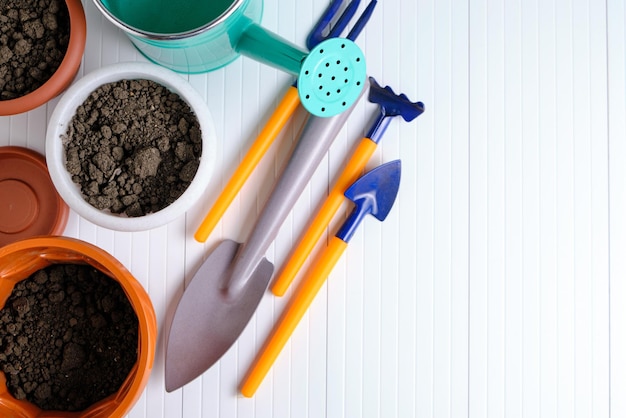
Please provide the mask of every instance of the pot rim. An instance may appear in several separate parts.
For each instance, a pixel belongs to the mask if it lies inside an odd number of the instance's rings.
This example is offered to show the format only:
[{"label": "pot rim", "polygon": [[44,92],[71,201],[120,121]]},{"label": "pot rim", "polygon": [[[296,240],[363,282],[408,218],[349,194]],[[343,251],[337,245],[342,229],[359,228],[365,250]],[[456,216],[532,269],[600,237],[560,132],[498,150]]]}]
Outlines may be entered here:
[{"label": "pot rim", "polygon": [[[51,178],[58,192],[71,209],[84,218],[95,224],[109,229],[121,231],[142,231],[152,229],[170,222],[189,210],[200,198],[210,181],[216,161],[216,151],[217,143],[215,126],[207,104],[197,91],[182,76],[170,70],[151,63],[125,62],[102,67],[86,75],[74,84],[61,99],[50,117],[46,137],[46,158]],[[79,188],[73,181],[65,166],[65,156],[61,137],[66,133],[68,123],[75,113],[77,108],[95,89],[104,84],[124,79],[140,79],[149,79],[161,84],[177,94],[188,104],[200,123],[202,139],[202,150],[198,170],[188,187],[178,199],[161,210],[138,217],[127,217],[100,210],[88,203],[83,197]]]},{"label": "pot rim", "polygon": [[[106,274],[121,285],[138,317],[139,327],[137,361],[118,391],[80,412],[66,412],[44,411],[29,402],[16,400],[4,387],[0,389],[0,405],[19,410],[30,417],[121,417],[131,409],[143,393],[154,364],[157,336],[157,328],[156,315],[149,295],[139,282],[119,261],[106,251],[87,242],[73,238],[58,236],[48,236],[25,239],[0,248],[0,258],[38,249],[48,249],[48,253],[29,254],[29,258],[40,257],[40,263],[44,265],[63,261],[62,257],[68,257],[57,250],[74,252],[79,257],[65,262],[82,262],[91,265]],[[7,274],[0,270],[0,280],[5,279],[16,283],[27,278],[28,276],[17,279],[10,267]],[[0,384],[5,382],[4,374],[0,372]],[[7,285],[0,292],[7,296]],[[35,271],[43,267],[36,266]],[[3,306],[6,299],[1,302]]]},{"label": "pot rim", "polygon": [[73,81],[80,67],[85,48],[87,31],[86,28],[86,19],[83,6],[81,0],[65,0],[69,15],[70,25],[70,37],[66,53],[60,65],[51,77],[43,84],[32,92],[14,99],[8,100],[0,101],[0,116],[8,116],[26,112],[36,108],[46,103],[64,91]]},{"label": "pot rim", "polygon": [[158,33],[149,31],[145,31],[128,24],[124,22],[112,13],[103,5],[102,0],[93,0],[93,2],[100,12],[112,23],[129,34],[139,38],[147,39],[155,41],[162,41],[186,39],[206,32],[216,27],[224,22],[242,6],[246,0],[234,0],[228,8],[218,17],[202,26],[187,31],[175,33]]}]

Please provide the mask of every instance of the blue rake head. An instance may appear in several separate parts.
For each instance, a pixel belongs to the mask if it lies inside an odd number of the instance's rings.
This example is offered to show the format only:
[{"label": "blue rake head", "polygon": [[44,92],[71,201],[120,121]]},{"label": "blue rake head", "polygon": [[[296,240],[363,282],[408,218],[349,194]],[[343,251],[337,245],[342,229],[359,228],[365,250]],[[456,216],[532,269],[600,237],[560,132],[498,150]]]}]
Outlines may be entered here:
[{"label": "blue rake head", "polygon": [[413,120],[424,112],[424,104],[421,102],[411,102],[405,94],[396,94],[389,86],[381,87],[373,77],[369,77],[370,83],[370,89],[368,99],[371,102],[379,105],[382,109],[385,116],[401,116],[404,120],[408,122]]},{"label": "blue rake head", "polygon": [[[329,5],[308,36],[306,42],[308,50],[314,49],[319,44],[327,39],[339,37],[351,21],[357,10],[360,4],[360,0],[353,0],[348,4],[339,18],[337,18],[334,26],[332,23],[339,11],[343,2],[342,0],[334,0]],[[377,0],[371,0],[367,7],[363,12],[346,37],[354,42],[369,20],[377,4]]]}]

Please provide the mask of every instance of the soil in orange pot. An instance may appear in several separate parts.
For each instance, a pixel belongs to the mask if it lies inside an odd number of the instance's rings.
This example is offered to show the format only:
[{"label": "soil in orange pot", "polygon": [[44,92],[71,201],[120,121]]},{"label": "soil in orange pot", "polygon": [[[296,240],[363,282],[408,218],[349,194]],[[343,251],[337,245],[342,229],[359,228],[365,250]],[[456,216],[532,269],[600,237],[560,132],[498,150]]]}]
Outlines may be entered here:
[{"label": "soil in orange pot", "polygon": [[28,278],[17,283],[0,314],[0,367],[6,376],[9,392],[18,399],[25,399],[44,410],[80,411],[116,392],[125,380],[137,360],[138,332],[138,319],[126,295],[118,283],[91,266],[76,264],[57,264],[38,271]]},{"label": "soil in orange pot", "polygon": [[65,55],[69,42],[70,32],[69,13],[65,2],[61,0],[3,0],[0,4],[0,100],[11,100],[25,95],[35,90],[45,83],[59,67]]}]

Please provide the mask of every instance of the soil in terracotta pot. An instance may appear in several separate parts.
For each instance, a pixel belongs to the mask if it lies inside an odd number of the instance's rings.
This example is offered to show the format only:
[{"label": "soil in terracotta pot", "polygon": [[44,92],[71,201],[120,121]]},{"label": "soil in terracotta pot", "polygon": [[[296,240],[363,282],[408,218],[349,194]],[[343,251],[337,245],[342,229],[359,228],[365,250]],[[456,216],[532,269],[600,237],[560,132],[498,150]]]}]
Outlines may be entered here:
[{"label": "soil in terracotta pot", "polygon": [[202,150],[200,126],[196,116],[185,101],[162,85],[150,80],[123,80],[101,86],[93,92],[77,110],[69,125],[67,133],[63,138],[66,160],[66,167],[74,182],[79,186],[85,200],[98,209],[134,217],[158,211],[173,203],[189,186],[197,171]]},{"label": "soil in terracotta pot", "polygon": [[63,59],[69,43],[70,25],[68,8],[63,0],[0,0],[0,100],[9,100],[23,96],[35,90],[45,83],[59,67]]},{"label": "soil in terracotta pot", "polygon": [[28,278],[18,283],[0,313],[0,366],[7,379],[7,386],[11,394],[18,399],[25,399],[44,410],[79,411],[117,391],[137,361],[138,329],[138,319],[120,284],[89,265],[57,264],[38,271]]}]

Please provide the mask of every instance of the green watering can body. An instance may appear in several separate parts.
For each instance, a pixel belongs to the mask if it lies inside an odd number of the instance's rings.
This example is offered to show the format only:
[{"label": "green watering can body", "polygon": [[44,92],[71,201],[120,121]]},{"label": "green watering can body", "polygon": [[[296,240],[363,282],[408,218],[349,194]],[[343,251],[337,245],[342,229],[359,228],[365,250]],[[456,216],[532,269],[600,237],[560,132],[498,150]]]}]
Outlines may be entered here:
[{"label": "green watering can body", "polygon": [[[245,0],[222,6],[214,5],[211,10],[206,10],[202,13],[189,13],[183,16],[164,13],[159,9],[159,16],[154,17],[140,11],[154,9],[153,0],[135,0],[131,2],[124,0],[102,0],[103,13],[119,26],[122,25],[134,46],[148,59],[167,68],[183,73],[202,73],[218,69],[232,62],[240,56],[237,45],[245,32],[251,25],[256,25],[262,20],[263,0]],[[173,8],[184,9],[187,2],[169,2]],[[127,9],[126,3],[133,3],[132,10]],[[179,22],[186,19],[187,23]],[[165,20],[168,14],[170,19]]]},{"label": "green watering can body", "polygon": [[255,20],[260,20],[262,9],[259,0],[248,0],[247,3],[257,3],[258,9],[251,8],[247,9],[241,8],[211,29],[186,38],[167,40],[150,39],[131,35],[130,39],[138,50],[149,59],[159,64],[178,72],[187,73],[202,73],[218,69],[230,63],[239,57],[240,53],[233,41],[238,40],[245,31],[246,27],[252,25]]},{"label": "green watering can body", "polygon": [[169,69],[183,73],[201,73],[214,70],[229,64],[241,54],[297,76],[299,97],[304,107],[315,116],[329,117],[342,112],[350,107],[360,95],[365,77],[365,61],[361,50],[350,39],[328,39],[309,51],[295,45],[259,25],[263,9],[263,0],[93,0],[96,6],[108,20],[126,32],[135,47],[150,60]]}]

